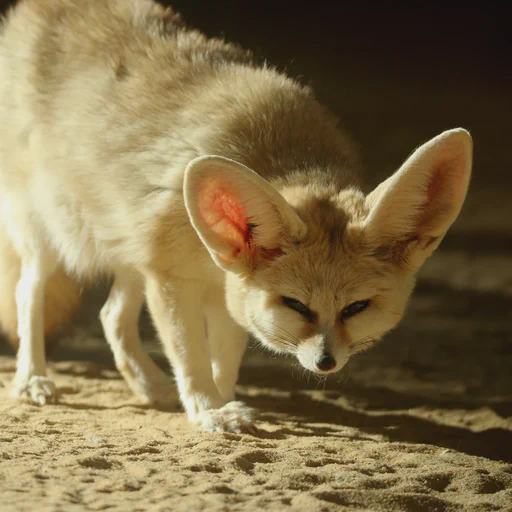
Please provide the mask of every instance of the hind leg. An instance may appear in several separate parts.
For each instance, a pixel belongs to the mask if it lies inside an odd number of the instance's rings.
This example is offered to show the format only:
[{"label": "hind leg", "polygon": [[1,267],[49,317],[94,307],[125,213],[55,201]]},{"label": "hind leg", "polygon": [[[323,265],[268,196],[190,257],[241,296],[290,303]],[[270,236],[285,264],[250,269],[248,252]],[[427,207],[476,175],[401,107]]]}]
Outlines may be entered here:
[{"label": "hind leg", "polygon": [[123,376],[133,392],[147,403],[157,403],[169,405],[176,405],[177,399],[169,378],[165,375],[144,350],[138,332],[138,322],[140,313],[144,300],[144,283],[141,277],[127,273],[117,273],[108,298],[100,313],[100,317],[103,327],[105,336],[113,352],[117,368]]},{"label": "hind leg", "polygon": [[17,357],[17,367],[12,390],[14,396],[25,398],[41,405],[55,400],[57,396],[56,388],[54,382],[46,376],[46,362],[44,342],[44,308],[45,286],[56,265],[55,259],[39,248],[33,246],[23,251],[21,259],[21,273],[15,292],[18,322],[18,334],[20,342]]}]

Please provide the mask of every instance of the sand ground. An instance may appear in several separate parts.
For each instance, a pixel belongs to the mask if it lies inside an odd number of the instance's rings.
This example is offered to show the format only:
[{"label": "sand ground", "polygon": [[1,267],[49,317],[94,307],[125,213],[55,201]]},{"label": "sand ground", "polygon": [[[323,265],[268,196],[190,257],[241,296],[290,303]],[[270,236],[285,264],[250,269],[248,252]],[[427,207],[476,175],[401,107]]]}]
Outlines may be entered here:
[{"label": "sand ground", "polygon": [[[372,351],[355,358],[341,375],[324,383],[309,379],[290,361],[267,358],[255,349],[249,352],[241,377],[239,396],[260,411],[257,436],[192,432],[182,413],[139,406],[116,371],[97,322],[87,320],[58,352],[50,370],[62,392],[61,403],[42,407],[14,402],[6,394],[14,368],[13,357],[0,356],[0,493],[3,511],[134,510],[146,511],[239,510],[358,510],[467,511],[512,510],[512,351],[507,307],[511,300],[481,289],[449,287],[432,263],[435,279],[423,279],[403,325]],[[442,251],[436,263],[452,278],[462,264],[454,251]],[[148,349],[163,363],[157,343],[148,342]],[[479,258],[475,259],[473,272],[480,275]],[[144,338],[152,338],[148,325],[144,325]]]},{"label": "sand ground", "polygon": [[[370,352],[356,357],[341,374],[323,383],[304,375],[292,360],[273,359],[257,350],[249,351],[240,376],[239,397],[258,409],[258,435],[213,434],[193,432],[181,412],[152,409],[137,403],[118,374],[96,318],[104,290],[94,292],[72,338],[66,340],[55,353],[50,369],[62,393],[60,404],[41,407],[19,403],[7,397],[15,363],[7,345],[0,343],[0,511],[177,511],[296,510],[475,511],[512,510],[512,227],[509,141],[510,97],[508,91],[487,86],[445,82],[423,88],[420,83],[379,76],[377,83],[357,75],[347,79],[337,93],[328,72],[316,79],[325,101],[343,116],[361,144],[369,171],[368,180],[373,185],[397,167],[416,145],[446,128],[463,125],[471,130],[475,139],[475,174],[469,198],[460,220],[424,269],[407,315],[400,327]],[[149,351],[165,366],[147,319],[141,328]]]}]

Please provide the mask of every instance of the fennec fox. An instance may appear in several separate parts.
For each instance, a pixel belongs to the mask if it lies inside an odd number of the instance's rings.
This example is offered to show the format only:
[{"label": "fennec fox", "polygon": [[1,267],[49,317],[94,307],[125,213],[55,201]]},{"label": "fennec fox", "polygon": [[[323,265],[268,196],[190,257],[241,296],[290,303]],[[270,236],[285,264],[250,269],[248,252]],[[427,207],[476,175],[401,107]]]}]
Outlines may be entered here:
[{"label": "fennec fox", "polygon": [[248,332],[271,350],[295,355],[306,369],[323,375],[340,370],[349,358],[396,326],[403,314],[419,268],[438,245],[458,215],[466,195],[472,163],[472,137],[463,129],[448,130],[417,149],[397,172],[366,196],[355,185],[351,173],[358,165],[348,138],[338,127],[336,119],[316,101],[310,89],[253,60],[249,52],[187,28],[173,11],[147,0],[23,0],[5,17],[0,43],[0,185],[2,241],[0,318],[5,331],[20,342],[13,394],[43,404],[56,398],[55,384],[46,376],[44,338],[64,323],[79,301],[79,284],[104,274],[114,276],[112,290],[99,315],[119,369],[134,392],[149,403],[173,400],[171,383],[143,350],[136,325],[145,298],[175,375],[180,398],[191,421],[204,430],[239,430],[251,427],[251,409],[235,399],[234,389]]}]

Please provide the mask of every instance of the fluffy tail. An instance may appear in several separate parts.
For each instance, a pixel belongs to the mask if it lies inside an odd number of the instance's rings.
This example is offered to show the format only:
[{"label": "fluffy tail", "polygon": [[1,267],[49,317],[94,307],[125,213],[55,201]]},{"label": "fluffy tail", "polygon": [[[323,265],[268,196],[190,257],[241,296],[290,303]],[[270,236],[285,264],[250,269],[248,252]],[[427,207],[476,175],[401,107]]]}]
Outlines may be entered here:
[{"label": "fluffy tail", "polygon": [[[46,351],[49,352],[57,342],[60,336],[66,333],[70,329],[72,318],[81,305],[81,296],[80,289],[77,283],[64,273],[63,269],[59,268],[49,279],[46,286],[45,295],[44,330]],[[0,226],[0,280],[1,284],[0,297],[0,328],[6,335],[13,348],[17,350],[19,343],[17,331],[17,313],[15,299],[15,291],[20,275],[21,261],[4,230]]]}]

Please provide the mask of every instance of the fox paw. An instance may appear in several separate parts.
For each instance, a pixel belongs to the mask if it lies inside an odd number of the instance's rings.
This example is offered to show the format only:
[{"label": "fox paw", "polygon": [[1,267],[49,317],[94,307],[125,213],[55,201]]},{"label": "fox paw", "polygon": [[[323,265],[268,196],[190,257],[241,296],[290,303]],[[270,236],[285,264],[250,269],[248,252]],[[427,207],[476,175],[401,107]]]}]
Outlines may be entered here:
[{"label": "fox paw", "polygon": [[254,410],[250,408],[242,402],[231,402],[218,409],[211,409],[198,413],[193,422],[200,430],[207,431],[221,432],[246,433],[254,433],[256,430],[252,423],[254,419]]},{"label": "fox paw", "polygon": [[12,395],[19,398],[26,399],[38,405],[44,405],[47,403],[55,402],[57,399],[57,389],[53,380],[49,378],[41,376],[32,376],[26,381],[22,382],[18,382],[15,380],[12,392]]}]

